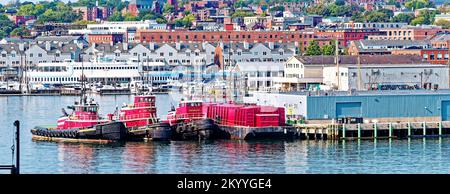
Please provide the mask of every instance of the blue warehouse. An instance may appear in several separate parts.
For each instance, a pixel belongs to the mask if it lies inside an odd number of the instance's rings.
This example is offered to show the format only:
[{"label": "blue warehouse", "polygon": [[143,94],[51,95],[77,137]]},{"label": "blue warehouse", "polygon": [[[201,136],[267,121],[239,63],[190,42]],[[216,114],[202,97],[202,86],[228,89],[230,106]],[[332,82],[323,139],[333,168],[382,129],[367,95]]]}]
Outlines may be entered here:
[{"label": "blue warehouse", "polygon": [[382,122],[387,121],[391,122],[400,121],[445,121],[450,120],[450,90],[412,90],[410,91],[369,91],[348,93],[346,92],[334,92],[328,93],[324,92],[296,93],[256,93],[246,102],[251,102],[263,105],[271,104],[277,106],[285,106],[287,119],[302,117],[309,121],[314,121],[325,122],[340,118],[349,117],[361,117],[366,120],[376,120]]}]

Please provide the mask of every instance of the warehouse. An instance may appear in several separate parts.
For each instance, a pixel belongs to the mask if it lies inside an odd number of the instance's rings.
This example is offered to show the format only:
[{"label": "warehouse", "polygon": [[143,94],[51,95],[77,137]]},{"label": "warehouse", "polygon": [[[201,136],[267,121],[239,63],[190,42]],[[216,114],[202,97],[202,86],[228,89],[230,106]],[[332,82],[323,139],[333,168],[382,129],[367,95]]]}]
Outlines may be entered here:
[{"label": "warehouse", "polygon": [[419,121],[429,121],[450,120],[450,90],[411,90],[405,91],[398,90],[394,91],[375,91],[353,92],[352,94],[345,92],[313,92],[309,93],[305,92],[289,93],[254,93],[252,98],[246,99],[246,101],[263,105],[268,104],[285,107],[287,119],[302,117],[306,119],[309,123],[329,123],[336,119],[350,117],[363,118],[365,122],[376,122]]}]

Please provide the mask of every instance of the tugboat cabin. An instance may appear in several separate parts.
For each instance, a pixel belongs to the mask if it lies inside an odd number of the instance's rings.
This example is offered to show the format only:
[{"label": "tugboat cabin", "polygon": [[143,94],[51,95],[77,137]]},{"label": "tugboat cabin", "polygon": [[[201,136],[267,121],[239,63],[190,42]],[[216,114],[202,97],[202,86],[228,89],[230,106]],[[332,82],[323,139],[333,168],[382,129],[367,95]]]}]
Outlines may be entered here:
[{"label": "tugboat cabin", "polygon": [[195,119],[200,119],[204,117],[203,112],[203,102],[201,101],[181,101],[178,108],[176,109],[175,114],[170,114],[171,119],[168,116],[168,119],[175,120],[182,120],[187,121]]},{"label": "tugboat cabin", "polygon": [[124,122],[125,126],[129,128],[132,127],[139,127],[149,125],[155,123],[157,118],[155,102],[155,96],[151,95],[139,95],[134,97],[134,101],[133,104],[125,105],[120,111],[119,120]]}]

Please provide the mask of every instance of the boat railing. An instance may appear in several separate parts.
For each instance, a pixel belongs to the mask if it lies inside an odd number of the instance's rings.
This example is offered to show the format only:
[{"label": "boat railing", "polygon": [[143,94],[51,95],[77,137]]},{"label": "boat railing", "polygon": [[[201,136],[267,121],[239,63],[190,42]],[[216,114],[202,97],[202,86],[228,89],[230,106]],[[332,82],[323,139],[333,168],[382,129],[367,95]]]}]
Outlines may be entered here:
[{"label": "boat railing", "polygon": [[96,115],[89,115],[81,116],[77,115],[73,115],[69,117],[69,120],[98,120],[101,118]]},{"label": "boat railing", "polygon": [[198,119],[205,118],[204,114],[202,113],[184,113],[182,114],[176,114],[174,119],[176,120],[187,119]]},{"label": "boat railing", "polygon": [[138,114],[134,114],[122,116],[120,118],[121,120],[125,120],[142,119],[146,119],[157,118],[156,114],[154,113],[140,113]]}]

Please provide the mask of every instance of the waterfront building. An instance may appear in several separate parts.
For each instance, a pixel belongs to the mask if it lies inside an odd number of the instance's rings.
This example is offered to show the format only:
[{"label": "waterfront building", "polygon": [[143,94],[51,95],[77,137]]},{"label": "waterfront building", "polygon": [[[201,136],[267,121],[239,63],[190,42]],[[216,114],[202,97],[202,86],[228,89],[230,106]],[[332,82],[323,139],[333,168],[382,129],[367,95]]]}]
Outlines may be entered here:
[{"label": "waterfront building", "polygon": [[[314,88],[319,90],[321,84],[326,83],[328,88],[345,89],[343,82],[345,77],[351,77],[357,79],[361,79],[361,83],[370,83],[374,82],[371,76],[366,75],[357,77],[357,73],[354,77],[353,72],[344,72],[344,68],[339,70],[340,74],[324,72],[325,67],[331,67],[337,69],[337,61],[335,56],[293,56],[286,61],[285,64],[284,77],[275,81],[281,84],[281,91],[293,91],[308,90]],[[338,56],[339,67],[349,67],[358,66],[358,64],[369,67],[373,66],[374,68],[379,66],[381,70],[398,65],[415,66],[423,66],[430,70],[430,64],[424,61],[420,56],[400,55],[386,55],[382,56],[374,55],[362,55],[360,56]],[[432,84],[440,84],[439,88],[447,88],[448,86],[448,75],[440,75],[442,80],[436,81]],[[383,78],[384,74],[381,79],[378,78],[377,83],[382,83],[392,81],[386,79],[401,79],[391,75],[392,77]],[[366,85],[362,84],[361,90],[367,90]],[[420,70],[422,68],[416,68],[413,72]],[[415,78],[420,78],[420,75],[415,75]],[[402,70],[400,66],[397,70]],[[340,83],[338,88],[336,83]],[[446,79],[447,83],[444,84]]]},{"label": "waterfront building", "polygon": [[247,103],[255,103],[259,105],[268,105],[285,107],[286,115],[288,119],[306,118],[307,123],[329,123],[336,122],[337,119],[347,117],[354,117],[363,118],[364,122],[404,122],[445,121],[450,120],[450,90],[414,90],[402,91],[398,90],[394,91],[371,91],[347,92],[326,91],[320,92],[297,92],[277,93],[255,92],[252,97],[245,98]]},{"label": "waterfront building", "polygon": [[[324,85],[330,86],[330,88],[334,88],[345,91],[352,90],[385,90],[393,87],[407,89],[432,89],[449,88],[449,83],[448,68],[446,65],[423,63],[415,63],[411,64],[405,63],[389,64],[367,63],[363,62],[361,65],[344,63],[340,65],[339,70],[335,67],[328,66],[323,68]],[[339,80],[336,78],[339,73]]]}]

